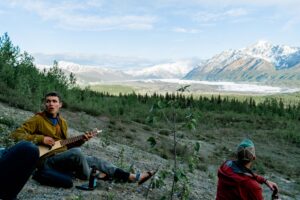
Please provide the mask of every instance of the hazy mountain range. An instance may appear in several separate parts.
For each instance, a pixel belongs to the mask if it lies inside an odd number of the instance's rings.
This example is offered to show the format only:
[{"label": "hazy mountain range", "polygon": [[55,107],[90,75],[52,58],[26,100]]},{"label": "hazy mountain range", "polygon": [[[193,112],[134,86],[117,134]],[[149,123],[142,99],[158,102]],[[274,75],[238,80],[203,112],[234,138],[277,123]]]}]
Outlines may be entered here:
[{"label": "hazy mountain range", "polygon": [[[289,82],[300,81],[300,47],[291,47],[284,45],[274,45],[265,41],[260,41],[255,44],[245,48],[237,50],[228,50],[216,55],[209,59],[200,61],[195,59],[167,62],[150,66],[142,67],[129,70],[112,69],[112,68],[97,66],[91,66],[73,63],[74,62],[59,61],[58,64],[61,69],[67,73],[73,72],[77,77],[79,83],[83,83],[111,81],[146,79],[184,79],[188,80],[217,81],[253,82]],[[41,65],[37,64],[38,68],[49,68],[50,66]]]},{"label": "hazy mountain range", "polygon": [[[197,63],[193,61],[189,60],[181,60],[177,61],[154,65],[150,67],[144,67],[136,69],[130,69],[124,70],[114,69],[106,67],[96,66],[82,65],[71,62],[62,61],[58,61],[58,65],[64,72],[68,74],[72,72],[76,75],[79,83],[88,84],[86,83],[97,82],[120,81],[132,80],[151,79],[181,79],[197,65]],[[37,64],[38,69],[50,68],[52,66],[46,65],[41,65]]]},{"label": "hazy mountain range", "polygon": [[196,80],[225,81],[244,81],[251,82],[251,81],[260,82],[295,81],[300,80],[300,48],[286,46],[284,45],[273,45],[265,41],[260,41],[256,44],[240,50],[231,50],[225,51],[207,60],[195,68],[186,75],[184,79]]}]

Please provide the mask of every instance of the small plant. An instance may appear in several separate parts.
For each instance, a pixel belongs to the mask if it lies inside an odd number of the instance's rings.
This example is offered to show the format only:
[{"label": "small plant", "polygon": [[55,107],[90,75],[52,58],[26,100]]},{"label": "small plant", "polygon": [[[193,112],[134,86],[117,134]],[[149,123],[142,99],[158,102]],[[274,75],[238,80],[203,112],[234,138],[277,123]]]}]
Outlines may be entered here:
[{"label": "small plant", "polygon": [[0,124],[3,124],[9,127],[11,127],[15,126],[15,124],[14,120],[8,117],[5,117],[1,116],[0,119]]},{"label": "small plant", "polygon": [[[164,120],[165,120],[167,124],[170,128],[170,132],[173,137],[173,160],[174,164],[173,165],[171,174],[173,178],[171,191],[170,195],[170,199],[172,200],[176,191],[176,190],[180,190],[181,198],[183,199],[187,199],[189,195],[189,188],[187,187],[189,179],[186,175],[186,171],[178,167],[177,154],[177,150],[179,150],[177,147],[178,143],[177,132],[178,127],[176,126],[177,122],[177,110],[181,106],[178,100],[171,98],[173,97],[166,96],[166,101],[162,101],[160,100],[151,107],[150,112],[152,115],[148,116],[146,120],[149,123],[155,123],[160,116]],[[188,112],[185,118],[184,125],[190,129],[195,129],[196,121],[193,117],[192,112]],[[186,92],[189,85],[181,87],[176,91],[180,92]],[[154,144],[155,140],[151,139],[147,139],[150,144]],[[201,146],[197,145],[197,150],[199,150]],[[181,181],[181,187],[178,187],[178,185]],[[193,166],[190,167],[194,168]]]},{"label": "small plant", "polygon": [[152,149],[157,143],[154,137],[149,137],[147,140],[149,143]]},{"label": "small plant", "polygon": [[115,193],[111,192],[108,192],[107,195],[107,200],[114,200],[115,198]]},{"label": "small plant", "polygon": [[136,131],[137,133],[137,130],[133,128],[131,128],[130,131],[135,133]]},{"label": "small plant", "polygon": [[118,162],[118,166],[121,168],[125,168],[124,157],[124,149],[123,146],[119,154],[117,164]]},{"label": "small plant", "polygon": [[147,131],[151,131],[151,128],[148,126],[143,126],[143,129]]},{"label": "small plant", "polygon": [[169,130],[163,129],[161,130],[160,130],[157,132],[161,135],[169,136],[171,134]]},{"label": "small plant", "polygon": [[110,142],[109,131],[106,131],[102,133],[98,139],[99,139],[103,147],[104,146],[105,147],[110,145],[111,141]]}]

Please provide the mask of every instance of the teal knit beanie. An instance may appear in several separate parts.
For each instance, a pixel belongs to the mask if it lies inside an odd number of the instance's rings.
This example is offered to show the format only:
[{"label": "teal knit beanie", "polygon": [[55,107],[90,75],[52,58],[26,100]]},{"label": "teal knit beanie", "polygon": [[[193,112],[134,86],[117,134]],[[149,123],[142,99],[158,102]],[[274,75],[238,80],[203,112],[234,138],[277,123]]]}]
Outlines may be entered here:
[{"label": "teal knit beanie", "polygon": [[255,150],[254,143],[249,139],[245,139],[238,145],[237,152],[237,156],[238,160],[243,161],[252,161],[254,159],[255,155]]}]

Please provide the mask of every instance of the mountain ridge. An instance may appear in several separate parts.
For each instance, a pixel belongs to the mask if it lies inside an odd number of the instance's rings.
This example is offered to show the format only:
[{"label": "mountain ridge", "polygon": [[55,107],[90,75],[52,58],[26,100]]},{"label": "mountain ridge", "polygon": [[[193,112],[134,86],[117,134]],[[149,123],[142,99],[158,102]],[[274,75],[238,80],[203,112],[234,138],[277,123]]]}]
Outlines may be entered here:
[{"label": "mountain ridge", "polygon": [[237,50],[228,50],[214,56],[188,73],[183,79],[192,80],[227,81],[269,82],[294,81],[300,81],[299,67],[300,65],[300,48],[296,47],[291,47],[284,45],[274,45],[265,41],[260,41],[255,44],[248,47]]},{"label": "mountain ridge", "polygon": [[[300,47],[292,47],[285,45],[274,45],[266,41],[259,41],[256,43],[244,48],[233,50],[226,50],[206,60],[192,59],[179,60],[171,61],[167,61],[149,66],[123,70],[100,66],[84,65],[60,60],[57,66],[67,73],[74,73],[79,83],[87,84],[95,82],[125,81],[129,80],[150,79],[182,79],[189,80],[212,81],[256,82],[273,83],[287,82],[296,83],[300,82]],[[50,66],[36,64],[39,69],[50,68]]]}]

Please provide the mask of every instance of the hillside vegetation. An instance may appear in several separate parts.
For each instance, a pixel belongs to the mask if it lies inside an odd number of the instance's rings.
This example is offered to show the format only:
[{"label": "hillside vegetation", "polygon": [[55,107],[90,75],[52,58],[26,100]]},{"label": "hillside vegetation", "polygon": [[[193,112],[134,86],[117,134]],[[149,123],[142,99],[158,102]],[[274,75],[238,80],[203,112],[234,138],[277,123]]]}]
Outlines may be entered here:
[{"label": "hillside vegetation", "polygon": [[[142,94],[131,93],[112,95],[106,92],[98,92],[92,91],[88,88],[82,89],[77,86],[75,75],[66,76],[57,66],[56,61],[49,71],[40,72],[35,68],[32,57],[25,52],[21,53],[18,47],[14,46],[5,33],[0,39],[0,84],[2,89],[0,93],[1,106],[0,127],[1,134],[0,143],[7,146],[13,144],[8,138],[9,133],[35,112],[41,110],[41,99],[46,92],[53,90],[59,91],[62,95],[64,100],[63,114],[75,134],[96,127],[103,128],[105,134],[83,147],[87,152],[104,157],[124,167],[128,167],[131,162],[136,163],[138,169],[153,169],[159,167],[159,172],[156,179],[149,183],[153,189],[149,191],[134,190],[132,185],[108,183],[102,188],[91,193],[82,193],[75,189],[70,192],[76,196],[68,196],[69,190],[59,190],[68,199],[83,199],[82,195],[87,195],[85,199],[93,199],[96,194],[107,199],[139,199],[144,198],[148,191],[148,199],[170,199],[170,192],[173,199],[214,199],[217,177],[216,172],[218,167],[225,159],[233,157],[236,145],[245,137],[251,138],[256,146],[258,158],[254,166],[255,171],[278,183],[281,190],[282,199],[300,199],[300,111],[299,94],[294,94],[290,96],[262,97],[250,97],[202,96],[195,98],[190,95],[185,95],[186,91],[182,88],[169,94]],[[45,199],[56,199],[49,194],[53,192],[31,181],[22,194],[25,199],[31,199],[36,195],[46,195]],[[265,188],[265,195],[269,198],[270,192]],[[173,183],[175,179],[175,188]]]}]

